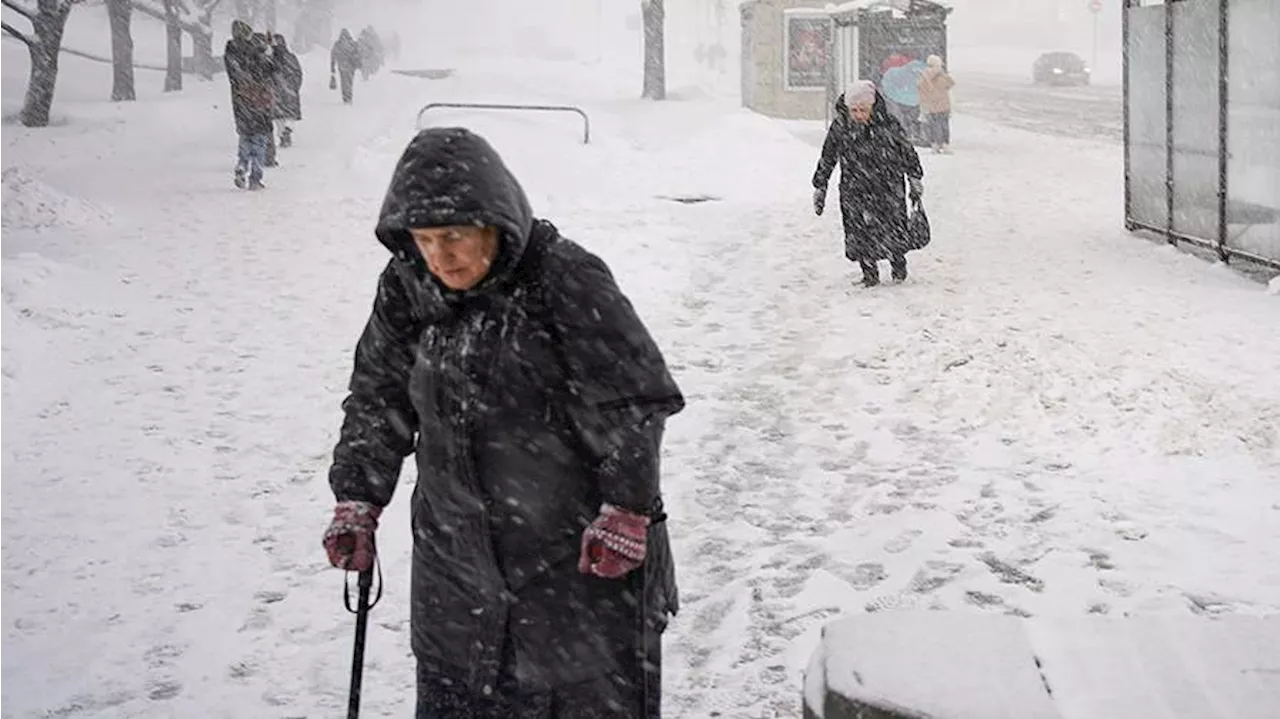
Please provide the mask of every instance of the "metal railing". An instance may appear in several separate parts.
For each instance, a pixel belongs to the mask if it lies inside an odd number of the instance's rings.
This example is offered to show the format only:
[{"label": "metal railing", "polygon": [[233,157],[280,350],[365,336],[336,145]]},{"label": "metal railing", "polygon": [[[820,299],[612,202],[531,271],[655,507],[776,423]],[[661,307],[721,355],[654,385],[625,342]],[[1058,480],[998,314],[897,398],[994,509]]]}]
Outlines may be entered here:
[{"label": "metal railing", "polygon": [[583,144],[588,144],[590,140],[590,123],[588,115],[580,108],[575,106],[547,105],[513,105],[505,104],[437,102],[439,103],[430,103],[422,107],[418,113],[416,123],[417,127],[422,128],[422,116],[428,111],[435,108],[450,108],[496,110],[561,112],[568,112],[578,114],[583,119]]}]

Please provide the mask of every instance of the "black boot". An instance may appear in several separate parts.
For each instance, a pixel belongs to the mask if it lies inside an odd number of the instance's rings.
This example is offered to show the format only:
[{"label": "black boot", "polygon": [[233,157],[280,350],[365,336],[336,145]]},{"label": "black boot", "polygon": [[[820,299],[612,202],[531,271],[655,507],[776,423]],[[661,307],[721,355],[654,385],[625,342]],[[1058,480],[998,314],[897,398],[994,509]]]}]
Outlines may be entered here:
[{"label": "black boot", "polygon": [[906,280],[908,275],[907,269],[907,265],[905,256],[899,256],[891,259],[891,277],[894,282],[902,282]]},{"label": "black boot", "polygon": [[879,277],[878,264],[874,261],[860,260],[859,262],[862,272],[862,285],[865,287],[872,287],[877,286],[880,282]]}]

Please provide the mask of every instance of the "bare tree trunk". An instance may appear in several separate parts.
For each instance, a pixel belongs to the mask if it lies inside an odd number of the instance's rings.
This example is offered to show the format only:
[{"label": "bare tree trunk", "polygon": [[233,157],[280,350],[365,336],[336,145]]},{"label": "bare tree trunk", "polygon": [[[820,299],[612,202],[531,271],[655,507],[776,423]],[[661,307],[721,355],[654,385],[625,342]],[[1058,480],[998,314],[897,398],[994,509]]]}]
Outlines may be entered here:
[{"label": "bare tree trunk", "polygon": [[176,8],[173,0],[165,0],[167,67],[164,85],[164,92],[178,91],[182,90],[182,30]]},{"label": "bare tree trunk", "polygon": [[198,29],[188,28],[192,39],[194,72],[203,80],[212,80],[215,68],[213,57],[212,38],[212,15],[222,0],[202,0],[196,4],[200,11],[195,23]]},{"label": "bare tree trunk", "polygon": [[58,58],[65,24],[71,8],[70,3],[53,0],[40,0],[37,9],[29,16],[33,27],[33,37],[26,39],[30,55],[30,74],[23,108],[20,114],[20,122],[26,127],[44,127],[48,125],[58,71]]},{"label": "bare tree trunk", "polygon": [[643,98],[661,100],[665,98],[664,9],[663,0],[642,0],[642,5],[644,36],[644,61]]},{"label": "bare tree trunk", "polygon": [[212,50],[212,34],[192,32],[190,35],[192,39],[194,71],[198,77],[204,80],[212,80],[214,65]]},{"label": "bare tree trunk", "polygon": [[131,34],[132,3],[128,0],[107,0],[106,4],[111,28],[111,33],[113,68],[113,85],[111,99],[115,101],[132,101],[136,99],[133,61],[133,42]]}]

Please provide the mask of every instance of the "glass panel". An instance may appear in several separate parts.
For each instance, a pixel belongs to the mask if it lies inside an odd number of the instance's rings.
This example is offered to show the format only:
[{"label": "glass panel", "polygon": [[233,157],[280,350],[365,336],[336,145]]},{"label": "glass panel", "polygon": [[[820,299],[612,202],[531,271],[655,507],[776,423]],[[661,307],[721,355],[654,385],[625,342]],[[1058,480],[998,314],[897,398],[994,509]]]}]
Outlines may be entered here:
[{"label": "glass panel", "polygon": [[1280,66],[1280,5],[1273,0],[1232,0],[1229,5],[1228,124],[1228,246],[1280,261],[1280,108],[1280,88],[1276,68]]},{"label": "glass panel", "polygon": [[1129,8],[1128,58],[1130,167],[1129,190],[1130,194],[1129,219],[1163,229],[1166,222],[1166,173],[1165,26],[1164,7]]},{"label": "glass panel", "polygon": [[1174,15],[1173,112],[1174,229],[1183,234],[1216,242],[1218,235],[1219,56],[1218,37],[1219,21],[1218,0],[1183,0],[1168,5]]}]

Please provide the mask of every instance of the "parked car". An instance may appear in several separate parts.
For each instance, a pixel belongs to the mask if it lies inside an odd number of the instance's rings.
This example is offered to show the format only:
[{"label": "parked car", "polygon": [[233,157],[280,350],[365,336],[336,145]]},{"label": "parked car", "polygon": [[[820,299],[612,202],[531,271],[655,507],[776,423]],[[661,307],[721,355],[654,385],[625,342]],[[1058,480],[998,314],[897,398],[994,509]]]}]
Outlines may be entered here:
[{"label": "parked car", "polygon": [[1091,76],[1091,70],[1082,58],[1072,52],[1050,52],[1042,55],[1036,60],[1033,66],[1033,79],[1036,84],[1065,85],[1089,85]]}]

